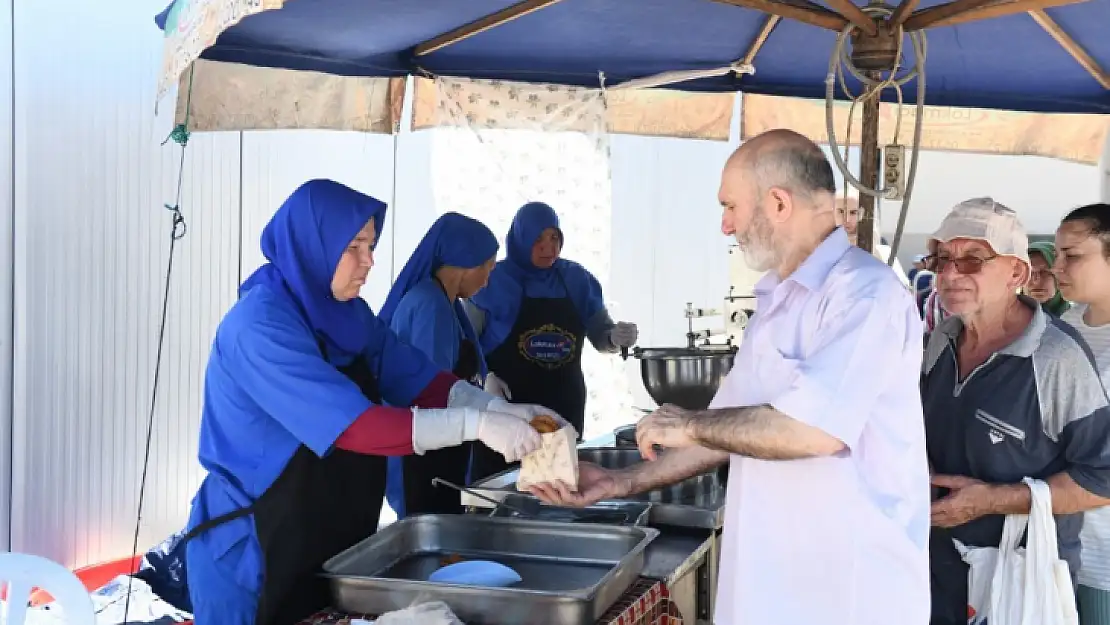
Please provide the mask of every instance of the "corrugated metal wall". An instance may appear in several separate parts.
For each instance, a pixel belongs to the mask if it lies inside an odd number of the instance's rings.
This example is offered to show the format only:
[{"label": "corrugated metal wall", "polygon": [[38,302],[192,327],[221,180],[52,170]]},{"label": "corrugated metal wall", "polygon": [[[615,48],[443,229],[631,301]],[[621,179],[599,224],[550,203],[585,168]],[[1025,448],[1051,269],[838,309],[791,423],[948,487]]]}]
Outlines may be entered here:
[{"label": "corrugated metal wall", "polygon": [[[173,200],[180,149],[158,146],[170,129],[169,115],[154,118],[153,81],[161,50],[151,18],[159,2],[131,0],[108,3],[16,2],[14,17],[15,163],[14,257],[15,351],[11,548],[41,554],[75,566],[130,552],[135,523],[171,218],[162,205]],[[215,326],[234,295],[239,262],[239,176],[238,135],[195,136],[186,166],[184,196],[188,233],[175,260],[170,312],[141,542],[148,545],[179,524],[197,480],[194,463],[203,366]]]},{"label": "corrugated metal wall", "polygon": [[[170,130],[169,114],[155,118],[152,96],[161,53],[160,37],[151,20],[165,0],[19,2],[0,0],[0,229],[0,547],[45,555],[74,567],[123,555],[131,551],[171,217],[162,204],[173,201],[180,148],[158,145]],[[236,284],[261,262],[257,242],[261,228],[284,195],[308,177],[329,176],[393,202],[391,217],[365,297],[378,307],[390,281],[436,215],[429,182],[429,135],[404,133],[399,139],[345,133],[262,132],[195,135],[189,147],[182,204],[189,228],[176,257],[165,353],[140,547],[145,547],[181,527],[200,474],[195,459],[203,370],[214,329],[235,296]],[[730,146],[719,143],[617,136],[612,142],[614,241],[610,299],[619,305],[619,315],[641,323],[642,344],[665,345],[683,342],[685,301],[715,307],[727,289],[726,240],[718,234],[717,175]],[[956,188],[1019,198],[1015,205],[1044,185],[1027,169],[1007,176],[1014,160],[982,158],[956,172],[929,164],[946,157],[931,154],[921,170],[915,212],[922,224],[940,218]],[[1093,168],[1052,167],[1057,202],[1065,204],[1097,194]],[[647,405],[634,360],[626,364],[639,405]]]},{"label": "corrugated metal wall", "polygon": [[12,179],[13,167],[13,130],[12,119],[13,87],[12,20],[14,0],[0,0],[0,550],[10,550],[12,442],[12,378],[13,368],[12,283],[13,276],[12,247],[13,195]]}]

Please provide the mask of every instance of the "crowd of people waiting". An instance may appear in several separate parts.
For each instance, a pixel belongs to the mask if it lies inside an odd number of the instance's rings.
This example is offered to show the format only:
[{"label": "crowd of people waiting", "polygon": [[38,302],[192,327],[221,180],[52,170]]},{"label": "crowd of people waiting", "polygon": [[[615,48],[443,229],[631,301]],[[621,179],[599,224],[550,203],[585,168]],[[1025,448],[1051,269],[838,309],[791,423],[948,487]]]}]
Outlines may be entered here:
[{"label": "crowd of people waiting", "polygon": [[1096,203],[1073,209],[1062,218],[1053,241],[1030,242],[1017,213],[990,198],[976,198],[957,204],[927,241],[928,253],[915,257],[906,278],[917,299],[926,333],[921,388],[934,499],[930,540],[930,567],[933,625],[967,623],[967,568],[952,540],[968,545],[997,545],[1006,514],[1028,511],[1028,493],[1019,487],[1009,490],[998,486],[1017,483],[1026,475],[1047,481],[1052,488],[1061,557],[1068,561],[1076,584],[1082,625],[1110,625],[1110,466],[1110,412],[1106,389],[1110,380],[1110,203]]}]

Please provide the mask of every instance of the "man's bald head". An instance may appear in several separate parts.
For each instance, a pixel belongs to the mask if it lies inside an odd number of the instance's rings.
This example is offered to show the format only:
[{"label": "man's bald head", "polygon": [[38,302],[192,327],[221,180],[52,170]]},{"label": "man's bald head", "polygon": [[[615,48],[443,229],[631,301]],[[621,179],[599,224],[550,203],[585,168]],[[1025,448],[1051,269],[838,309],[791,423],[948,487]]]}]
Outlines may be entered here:
[{"label": "man's bald head", "polygon": [[749,140],[735,150],[726,163],[725,176],[740,175],[747,177],[754,183],[756,192],[761,194],[773,187],[782,189],[806,203],[826,208],[836,190],[835,179],[832,168],[820,147],[802,135],[790,130],[778,129],[763,133]]},{"label": "man's bald head", "polygon": [[844,228],[850,239],[854,241],[857,235],[860,212],[858,195],[852,189],[846,194],[836,194],[835,203],[837,224]]},{"label": "man's bald head", "polygon": [[744,253],[746,262],[755,270],[775,269],[789,273],[800,255],[805,255],[835,227],[833,208],[835,181],[832,169],[823,151],[807,138],[789,130],[773,130],[747,141],[730,156],[723,172],[719,200],[723,208],[722,233],[734,236]]}]

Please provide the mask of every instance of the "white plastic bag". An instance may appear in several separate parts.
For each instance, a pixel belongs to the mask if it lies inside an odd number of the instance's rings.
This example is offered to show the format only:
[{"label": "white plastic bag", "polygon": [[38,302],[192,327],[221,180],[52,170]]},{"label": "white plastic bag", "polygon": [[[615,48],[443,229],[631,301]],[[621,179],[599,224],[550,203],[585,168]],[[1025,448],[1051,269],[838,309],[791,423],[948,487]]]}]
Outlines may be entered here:
[{"label": "white plastic bag", "polygon": [[[957,541],[956,546],[965,562],[969,563],[969,623],[977,625],[985,622],[989,625],[1079,625],[1078,615],[1068,564],[1059,558],[1056,529],[1051,509],[1051,492],[1047,483],[1026,477],[1024,481],[1030,489],[1032,504],[1030,514],[1008,515],[1005,521],[1002,537],[998,548],[967,548]],[[1028,527],[1025,548],[1019,547],[1023,535]]]},{"label": "white plastic bag", "polygon": [[454,614],[450,608],[443,601],[433,601],[425,603],[421,603],[402,610],[386,613],[374,621],[375,625],[464,625]]},{"label": "white plastic bag", "polygon": [[954,540],[955,545],[963,560],[969,565],[968,582],[968,625],[981,625],[985,622],[986,613],[990,604],[991,583],[997,559],[998,549],[991,547],[968,548],[958,541]]}]

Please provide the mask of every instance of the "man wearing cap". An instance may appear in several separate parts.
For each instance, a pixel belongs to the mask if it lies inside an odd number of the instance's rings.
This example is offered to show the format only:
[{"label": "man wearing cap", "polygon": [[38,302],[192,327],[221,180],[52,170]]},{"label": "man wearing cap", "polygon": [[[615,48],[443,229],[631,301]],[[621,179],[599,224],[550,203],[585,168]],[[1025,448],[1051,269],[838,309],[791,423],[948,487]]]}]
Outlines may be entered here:
[{"label": "man wearing cap", "polygon": [[1089,351],[1070,326],[1044,313],[1036,302],[1016,292],[1030,277],[1027,235],[1015,212],[989,198],[975,198],[955,206],[928,241],[934,251],[938,293],[948,317],[940,322],[928,338],[921,380],[928,455],[933,474],[934,499],[931,510],[930,558],[934,625],[965,625],[968,618],[968,570],[954,547],[953,538],[968,546],[998,546],[1005,515],[1029,513],[1030,491],[1020,480],[1027,476],[1046,481],[1051,488],[1061,557],[1068,561],[1073,575],[1079,568],[1081,512],[1110,504],[1110,407]]},{"label": "man wearing cap", "polygon": [[913,258],[911,267],[907,274],[909,281],[913,283],[917,274],[921,271],[926,269],[925,263],[928,255],[922,254],[916,254]]}]

